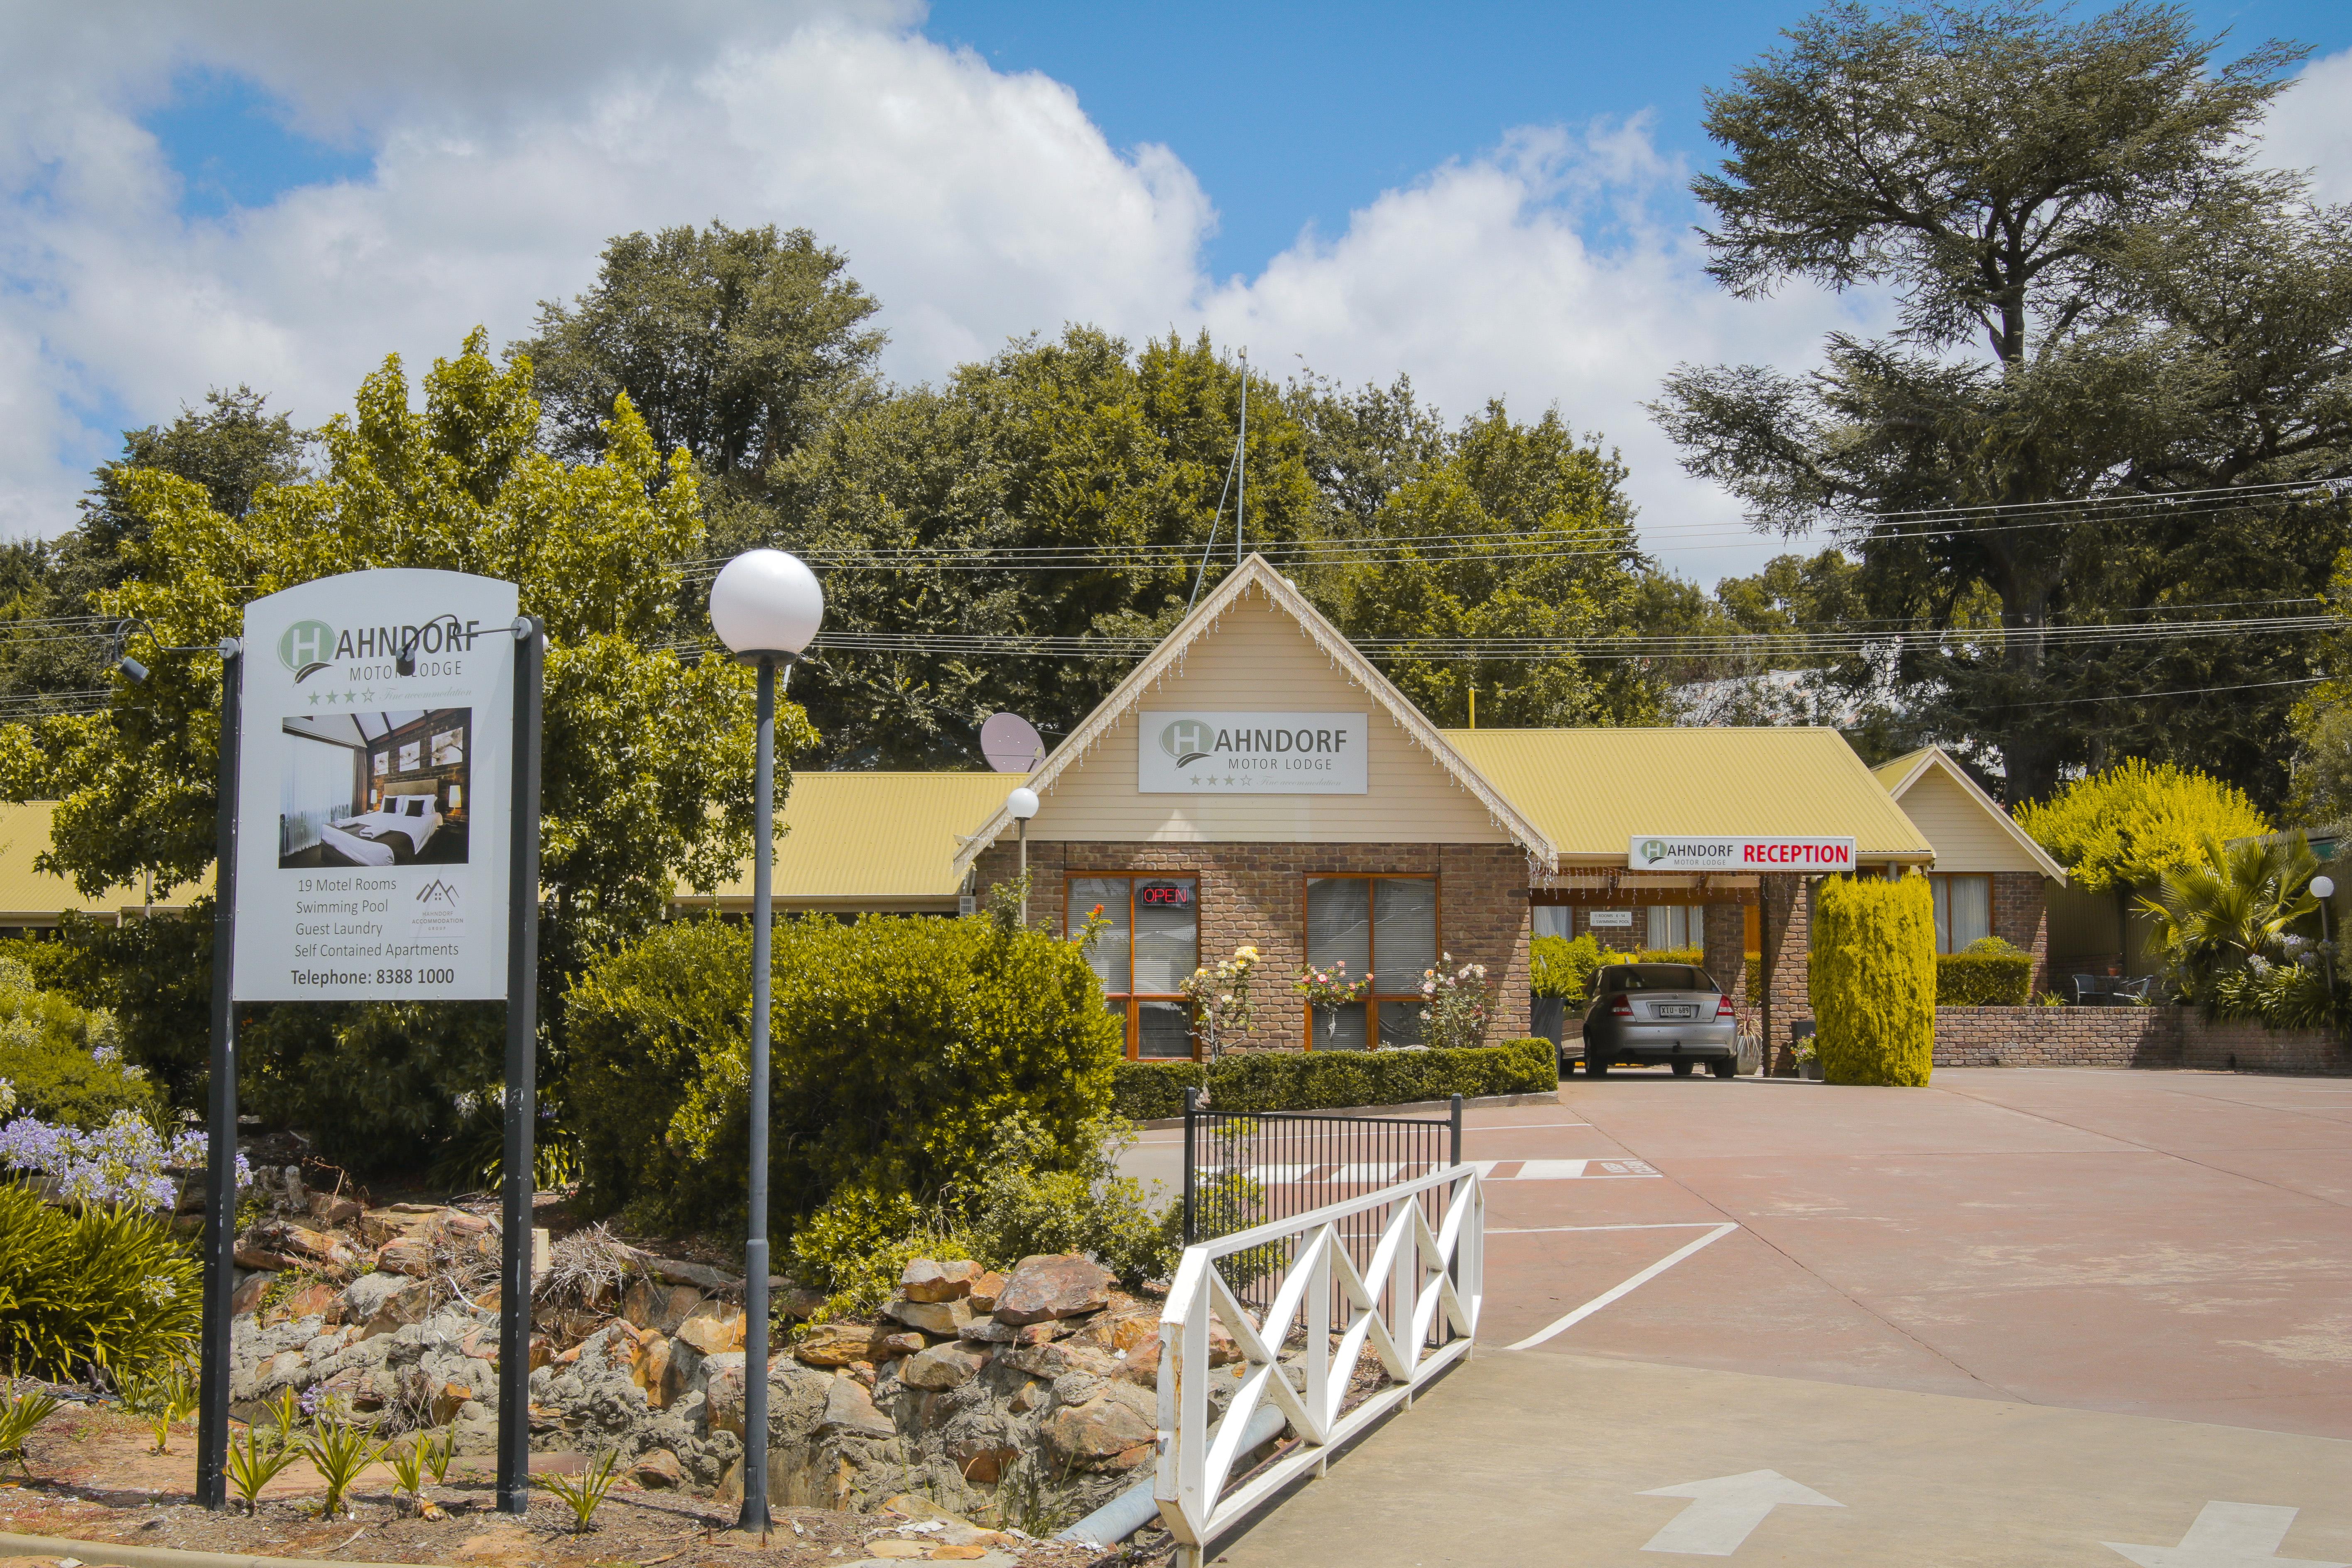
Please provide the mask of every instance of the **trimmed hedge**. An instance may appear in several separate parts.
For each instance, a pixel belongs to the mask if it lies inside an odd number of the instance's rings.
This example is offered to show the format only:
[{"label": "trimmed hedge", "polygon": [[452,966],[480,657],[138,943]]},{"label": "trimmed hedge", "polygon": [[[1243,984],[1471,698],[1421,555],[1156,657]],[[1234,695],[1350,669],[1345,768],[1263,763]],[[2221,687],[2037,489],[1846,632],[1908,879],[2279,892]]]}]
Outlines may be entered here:
[{"label": "trimmed hedge", "polygon": [[1818,1029],[1817,1046],[1825,1079],[1832,1083],[1922,1086],[1930,1079],[1937,985],[1932,899],[1927,879],[1916,874],[1895,879],[1831,877],[1815,885],[1810,993]]},{"label": "trimmed hedge", "polygon": [[1937,956],[1936,1000],[1938,1005],[2024,1005],[2029,1002],[2032,958],[2025,952],[1965,952]]},{"label": "trimmed hedge", "polygon": [[1113,1089],[1118,1113],[1138,1121],[1181,1116],[1184,1088],[1209,1085],[1217,1110],[1232,1111],[1296,1110],[1410,1103],[1461,1094],[1466,1098],[1558,1090],[1558,1057],[1550,1040],[1528,1037],[1492,1046],[1454,1049],[1336,1052],[1258,1051],[1228,1055],[1217,1065],[1213,1084],[1207,1068],[1195,1062],[1121,1062]]}]

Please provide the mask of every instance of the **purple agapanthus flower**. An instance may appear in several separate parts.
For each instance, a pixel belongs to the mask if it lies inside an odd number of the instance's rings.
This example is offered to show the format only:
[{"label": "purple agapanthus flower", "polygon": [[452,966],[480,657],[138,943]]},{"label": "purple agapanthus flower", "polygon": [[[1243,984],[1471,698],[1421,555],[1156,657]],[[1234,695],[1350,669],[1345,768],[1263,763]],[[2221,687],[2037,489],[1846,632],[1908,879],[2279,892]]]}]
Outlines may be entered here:
[{"label": "purple agapanthus flower", "polygon": [[[17,1116],[0,1130],[0,1166],[36,1172],[55,1181],[68,1201],[92,1205],[123,1205],[143,1209],[169,1209],[176,1204],[181,1188],[169,1171],[203,1168],[207,1161],[207,1138],[202,1131],[183,1131],[167,1145],[150,1122],[133,1111],[118,1111],[106,1126],[90,1132],[53,1125],[31,1116]],[[241,1187],[250,1181],[249,1164],[241,1153],[236,1158],[237,1182]]]}]

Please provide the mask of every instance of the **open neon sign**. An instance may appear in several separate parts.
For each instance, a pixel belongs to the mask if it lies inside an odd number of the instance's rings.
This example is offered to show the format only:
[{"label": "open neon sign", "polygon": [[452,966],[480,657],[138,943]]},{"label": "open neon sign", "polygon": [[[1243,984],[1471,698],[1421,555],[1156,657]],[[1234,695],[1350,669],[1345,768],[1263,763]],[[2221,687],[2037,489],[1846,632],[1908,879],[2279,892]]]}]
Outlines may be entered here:
[{"label": "open neon sign", "polygon": [[1192,890],[1186,887],[1175,885],[1148,885],[1138,889],[1137,901],[1141,906],[1188,906],[1192,900]]}]

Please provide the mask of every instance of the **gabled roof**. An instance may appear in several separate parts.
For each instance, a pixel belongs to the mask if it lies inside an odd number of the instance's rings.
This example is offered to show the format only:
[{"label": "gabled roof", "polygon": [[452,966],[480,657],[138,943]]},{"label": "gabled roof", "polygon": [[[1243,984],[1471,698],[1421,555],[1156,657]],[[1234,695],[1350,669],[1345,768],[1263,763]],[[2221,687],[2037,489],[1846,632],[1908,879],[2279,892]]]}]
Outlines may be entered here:
[{"label": "gabled roof", "polygon": [[[1285,578],[1255,552],[1219,584],[1043,763],[1028,782],[1041,798],[1162,679],[1176,671],[1185,654],[1243,597],[1255,592],[1296,621],[1316,647],[1486,810],[1493,820],[1540,866],[1549,869],[1558,859],[1554,845],[1518,807],[1457,752],[1445,736]],[[978,856],[1012,826],[1012,817],[1000,803],[955,858],[954,869],[959,878]]]},{"label": "gabled roof", "polygon": [[1872,770],[1874,776],[1897,803],[1924,776],[1939,772],[1954,783],[2050,878],[2063,883],[2068,873],[1970,778],[1966,771],[1939,746],[1930,746],[1904,754]]},{"label": "gabled roof", "polygon": [[[795,772],[778,813],[781,826],[773,865],[774,897],[792,907],[859,909],[954,905],[962,876],[954,858],[959,844],[1023,781],[1021,775],[985,772]],[[751,866],[748,857],[736,877],[719,886],[715,897],[721,908],[744,904],[751,898]],[[677,901],[689,908],[710,900],[680,887]]]},{"label": "gabled roof", "polygon": [[1567,862],[1623,866],[1632,837],[1654,834],[1770,837],[1851,834],[1864,860],[1927,861],[1935,851],[1837,731],[1825,728],[1666,727],[1446,731],[1447,742],[1542,829]]}]

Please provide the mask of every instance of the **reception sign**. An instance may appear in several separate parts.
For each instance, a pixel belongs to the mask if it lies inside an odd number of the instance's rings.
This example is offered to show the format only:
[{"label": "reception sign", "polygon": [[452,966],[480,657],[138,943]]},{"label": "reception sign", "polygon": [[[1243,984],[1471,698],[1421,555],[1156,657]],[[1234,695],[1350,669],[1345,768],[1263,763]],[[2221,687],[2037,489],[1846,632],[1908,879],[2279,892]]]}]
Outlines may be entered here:
[{"label": "reception sign", "polygon": [[517,590],[513,584],[457,573],[384,568],[320,579],[250,603],[245,611],[233,995],[236,1001],[498,999],[508,996],[508,903]]},{"label": "reception sign", "polygon": [[1139,713],[1139,793],[1220,795],[1363,794],[1368,792],[1369,721],[1365,713],[1162,711]]},{"label": "reception sign", "polygon": [[1854,870],[1856,842],[1853,837],[1752,837],[1698,836],[1633,835],[1629,845],[1628,866],[1634,869],[1736,872],[1785,871],[1823,873],[1848,872]]}]

